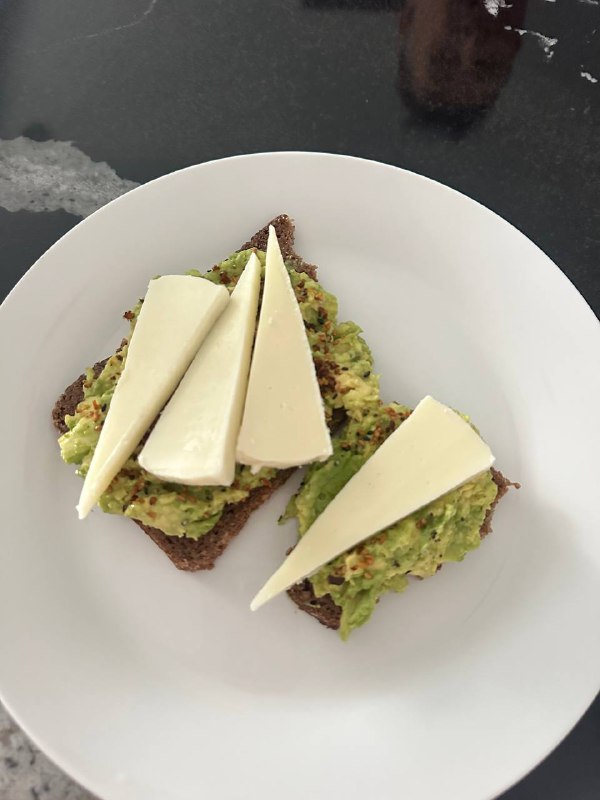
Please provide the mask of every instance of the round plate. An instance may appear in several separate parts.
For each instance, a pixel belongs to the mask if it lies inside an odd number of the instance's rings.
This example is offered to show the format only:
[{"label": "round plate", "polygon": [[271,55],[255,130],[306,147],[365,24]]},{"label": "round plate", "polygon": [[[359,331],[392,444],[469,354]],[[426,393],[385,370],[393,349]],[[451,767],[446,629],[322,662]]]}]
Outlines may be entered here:
[{"label": "round plate", "polygon": [[[573,726],[597,692],[600,673],[600,539],[597,534],[598,422],[600,335],[598,322],[571,284],[536,246],[490,211],[437,183],[395,168],[352,158],[303,153],[275,153],[227,159],[184,170],[143,186],[111,203],[75,228],[38,261],[7,299],[0,315],[1,360],[12,379],[1,396],[3,525],[0,534],[0,692],[9,710],[44,751],[72,776],[105,800],[222,800],[244,796],[304,800],[309,796],[479,800],[497,795],[541,760]],[[86,366],[110,353],[127,328],[121,317],[154,275],[210,265],[227,255],[272,217],[284,211],[296,219],[298,252],[319,266],[321,282],[340,299],[340,317],[359,321],[374,352],[384,398],[414,405],[427,392],[471,415],[493,447],[502,472],[523,484],[500,503],[492,534],[463,564],[447,565],[435,579],[413,584],[405,595],[384,597],[371,622],[344,643],[282,597],[253,614],[247,604],[294,540],[294,525],[276,526],[291,487],[283,488],[258,512],[210,573],[181,574],[130,521],[97,513],[81,523],[74,512],[81,482],[60,459],[49,414],[56,397]]]}]

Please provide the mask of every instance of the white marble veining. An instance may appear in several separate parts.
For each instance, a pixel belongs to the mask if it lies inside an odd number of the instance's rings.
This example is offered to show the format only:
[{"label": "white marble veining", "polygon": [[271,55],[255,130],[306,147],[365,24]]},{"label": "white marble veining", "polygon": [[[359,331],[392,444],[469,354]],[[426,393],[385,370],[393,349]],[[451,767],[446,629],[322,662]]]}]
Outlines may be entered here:
[{"label": "white marble veining", "polygon": [[587,71],[580,71],[580,76],[591,83],[595,84],[599,82],[598,79],[593,76]]},{"label": "white marble veining", "polygon": [[[132,181],[120,178],[107,163],[93,161],[70,142],[51,141],[39,142],[23,137],[10,140],[0,140],[0,205],[9,211],[28,211],[39,212],[63,210],[80,217],[87,216],[111,200],[138,185]],[[65,775],[33,745],[0,705],[0,800],[94,800],[93,796]]]},{"label": "white marble veining", "polygon": [[81,217],[87,216],[114,198],[136,187],[137,183],[119,177],[106,162],[95,162],[70,142],[50,141],[38,142],[22,136],[11,140],[0,140],[0,205],[11,212],[24,210],[38,212],[62,210]]},{"label": "white marble veining", "polygon": [[84,38],[88,39],[95,38],[119,31],[135,27],[145,20],[144,19],[152,13],[158,1],[159,0],[150,0],[149,4],[142,13],[130,22],[119,25],[88,34]]},{"label": "white marble veining", "polygon": [[521,36],[527,35],[535,38],[545,54],[546,60],[550,61],[554,55],[554,51],[553,49],[558,42],[558,38],[545,35],[537,31],[513,27],[509,25],[505,25],[505,30],[513,30]]},{"label": "white marble veining", "polygon": [[32,744],[11,719],[2,706],[0,706],[0,799],[5,800],[95,800],[91,794],[77,785],[56,767]]}]

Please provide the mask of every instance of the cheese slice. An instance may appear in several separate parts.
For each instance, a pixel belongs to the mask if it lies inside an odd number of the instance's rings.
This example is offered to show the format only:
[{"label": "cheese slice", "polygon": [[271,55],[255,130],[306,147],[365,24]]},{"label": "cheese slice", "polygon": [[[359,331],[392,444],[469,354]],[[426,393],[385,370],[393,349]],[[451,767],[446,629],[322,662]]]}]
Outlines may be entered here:
[{"label": "cheese slice", "polygon": [[283,468],[324,460],[333,452],[312,356],[299,306],[279,246],[275,232],[271,225],[267,245],[264,290],[242,424],[237,445],[237,458],[240,463],[252,466],[255,471],[264,466]]},{"label": "cheese slice", "polygon": [[162,479],[190,485],[213,485],[230,486],[234,479],[235,465],[235,450],[246,392],[252,346],[256,323],[261,272],[261,264],[253,252],[231,296],[229,304],[209,334],[158,421],[138,457],[139,464],[150,473]]},{"label": "cheese slice", "polygon": [[340,491],[306,532],[288,557],[251,602],[251,608],[255,610],[278,594],[314,572],[340,554],[490,468],[494,461],[491,450],[466,421],[448,407],[427,396]]},{"label": "cheese slice", "polygon": [[151,281],[132,336],[123,372],[117,384],[83,487],[78,506],[79,518],[84,519],[134,450],[179,382],[206,335],[229,301],[229,294],[224,286],[218,286],[205,279],[188,276],[172,275],[160,277]]}]

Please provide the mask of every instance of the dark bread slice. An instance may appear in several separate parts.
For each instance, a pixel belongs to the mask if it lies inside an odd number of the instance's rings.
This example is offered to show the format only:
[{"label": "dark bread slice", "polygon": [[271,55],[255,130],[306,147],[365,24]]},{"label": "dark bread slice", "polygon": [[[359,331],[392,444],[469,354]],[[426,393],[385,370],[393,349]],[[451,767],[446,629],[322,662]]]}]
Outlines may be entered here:
[{"label": "dark bread slice", "polygon": [[[216,526],[208,533],[196,540],[169,536],[156,528],[149,527],[140,522],[133,520],[165,553],[179,570],[193,571],[212,569],[216,560],[245,525],[251,513],[261,505],[284,483],[294,470],[280,472],[270,485],[254,489],[245,501],[227,506]],[[280,215],[260,230],[247,242],[241,246],[240,250],[252,248],[266,250],[269,225],[274,225],[284,259],[293,262],[296,271],[305,273],[316,279],[316,266],[304,263],[294,250],[294,222],[286,215]],[[63,418],[67,415],[73,414],[78,404],[83,398],[83,382],[86,375],[81,375],[69,386],[57,400],[52,412],[53,423],[60,433],[68,431]],[[98,375],[106,362],[102,361],[94,364],[94,374]]]},{"label": "dark bread slice", "polygon": [[[65,416],[74,414],[78,405],[83,399],[84,394],[83,385],[86,375],[82,374],[71,384],[64,391],[57,400],[52,410],[52,422],[61,435],[66,433],[68,428],[65,422]],[[104,359],[93,366],[93,370],[94,378],[98,376],[104,367],[108,359]]]},{"label": "dark bread slice", "polygon": [[136,523],[166,554],[178,569],[192,571],[213,569],[216,560],[224,551],[230,542],[243,528],[253,511],[262,505],[290,476],[295,470],[291,469],[279,472],[271,485],[252,490],[248,498],[243,502],[226,506],[221,518],[215,527],[197,540],[170,536],[155,528],[149,527],[138,521]]},{"label": "dark bread slice", "polygon": [[[325,626],[335,630],[339,629],[342,611],[329,594],[319,597],[315,596],[312,585],[309,579],[304,580],[288,589],[287,593],[297,606]],[[518,488],[518,484],[513,483],[504,477],[498,470],[492,469],[493,479],[498,488],[498,493],[493,503],[487,512],[480,530],[480,534],[482,539],[492,531],[491,523],[495,507],[511,486]]]}]

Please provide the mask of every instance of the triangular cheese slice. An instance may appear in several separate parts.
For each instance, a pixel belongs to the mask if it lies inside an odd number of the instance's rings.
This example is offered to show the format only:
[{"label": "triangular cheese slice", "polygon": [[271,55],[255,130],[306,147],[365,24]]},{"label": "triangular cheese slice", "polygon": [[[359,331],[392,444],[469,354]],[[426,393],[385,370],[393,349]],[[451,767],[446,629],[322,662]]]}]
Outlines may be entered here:
[{"label": "triangular cheese slice", "polygon": [[224,286],[218,286],[205,279],[190,276],[172,275],[157,278],[150,282],[129,346],[124,369],[116,387],[83,487],[78,506],[79,518],[84,519],[134,450],[181,379],[204,338],[229,301],[229,294]]},{"label": "triangular cheese slice", "polygon": [[250,465],[256,470],[265,467],[286,468],[326,459],[333,452],[314,364],[301,313],[281,253],[275,232],[271,225],[267,247],[264,289],[244,413],[237,448],[237,458],[240,463]]},{"label": "triangular cheese slice", "polygon": [[464,419],[449,408],[430,397],[425,397],[413,412],[381,446],[341,490],[302,537],[292,552],[252,601],[251,608],[256,609],[281,592],[308,576],[342,553],[490,468],[494,461],[490,448]]},{"label": "triangular cheese slice", "polygon": [[253,252],[231,296],[229,304],[208,335],[178,387],[162,414],[138,457],[138,461],[144,469],[162,479],[190,485],[213,485],[230,486],[234,479],[235,467],[235,450],[246,393],[251,353],[256,323],[261,271],[261,264]]}]

